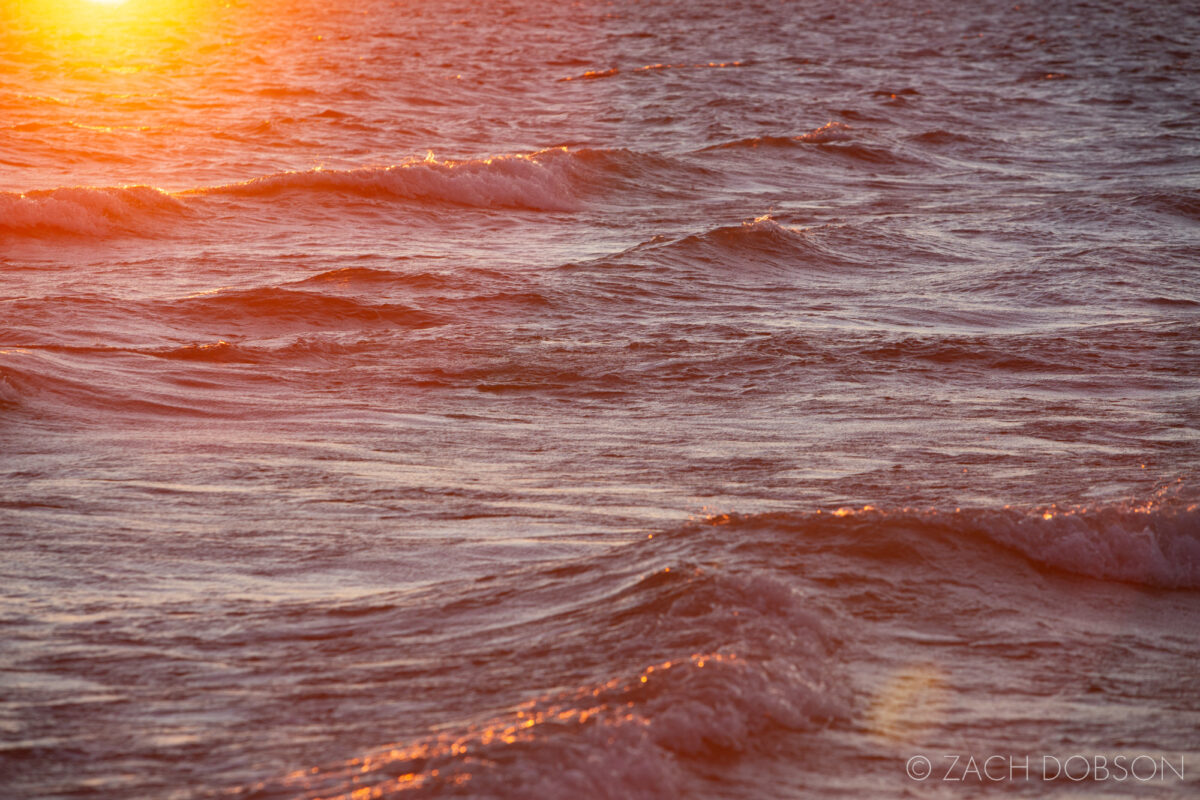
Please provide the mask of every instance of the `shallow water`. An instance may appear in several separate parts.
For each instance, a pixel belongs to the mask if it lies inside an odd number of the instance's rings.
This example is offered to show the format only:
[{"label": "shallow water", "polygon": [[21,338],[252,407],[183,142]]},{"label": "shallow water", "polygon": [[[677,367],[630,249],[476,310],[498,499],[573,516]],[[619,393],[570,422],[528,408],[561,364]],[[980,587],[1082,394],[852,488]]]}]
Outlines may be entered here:
[{"label": "shallow water", "polygon": [[[4,541],[0,716],[0,781],[13,796],[134,798],[387,796],[737,798],[979,793],[1180,797],[1195,794],[1200,763],[1200,517],[1195,476],[1200,459],[1200,167],[1199,20],[1186,3],[633,3],[259,2],[29,0],[4,6],[0,36],[0,528]],[[1036,774],[974,777],[946,759],[1030,758]],[[1098,775],[1096,757],[1159,759],[1151,780]],[[1086,784],[1041,768],[1077,753],[1090,765]],[[934,762],[925,780],[905,773],[918,755]]]}]

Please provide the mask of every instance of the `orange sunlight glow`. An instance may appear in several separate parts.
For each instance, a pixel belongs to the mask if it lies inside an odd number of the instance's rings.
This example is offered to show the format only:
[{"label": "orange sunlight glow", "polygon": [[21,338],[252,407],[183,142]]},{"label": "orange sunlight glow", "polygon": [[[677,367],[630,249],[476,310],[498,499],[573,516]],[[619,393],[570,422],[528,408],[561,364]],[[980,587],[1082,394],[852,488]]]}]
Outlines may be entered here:
[{"label": "orange sunlight glow", "polygon": [[[84,74],[90,79],[101,73],[124,75],[168,69],[179,69],[195,62],[194,50],[204,41],[205,25],[214,15],[205,14],[206,3],[201,0],[22,0],[14,6],[3,3],[4,13],[0,15],[0,35],[14,60],[49,66],[65,77],[77,77]],[[138,91],[131,83],[124,91]]]}]

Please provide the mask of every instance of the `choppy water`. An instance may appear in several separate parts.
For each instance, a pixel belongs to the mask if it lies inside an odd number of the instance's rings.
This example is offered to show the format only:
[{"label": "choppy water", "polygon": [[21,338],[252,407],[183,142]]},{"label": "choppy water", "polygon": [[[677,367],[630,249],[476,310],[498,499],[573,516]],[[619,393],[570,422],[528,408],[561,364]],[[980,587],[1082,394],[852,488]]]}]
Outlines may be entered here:
[{"label": "choppy water", "polygon": [[[1200,515],[1196,477],[1200,459],[1200,17],[1188,2],[549,2],[133,0],[112,8],[71,0],[5,2],[0,20],[0,372],[0,785],[11,798],[114,798],[429,796],[588,798],[900,797],[918,793],[1185,797],[1200,788]],[[942,756],[1072,756],[1164,757],[1187,771],[1147,780],[943,780]],[[930,780],[908,778],[906,760],[923,753],[937,762]]]}]

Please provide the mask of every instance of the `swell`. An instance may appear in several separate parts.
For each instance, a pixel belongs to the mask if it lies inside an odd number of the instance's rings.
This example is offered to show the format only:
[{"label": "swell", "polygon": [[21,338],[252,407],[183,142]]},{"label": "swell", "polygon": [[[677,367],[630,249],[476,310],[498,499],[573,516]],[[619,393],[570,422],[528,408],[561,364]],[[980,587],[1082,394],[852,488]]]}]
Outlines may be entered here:
[{"label": "swell", "polygon": [[[366,267],[341,267],[331,270],[327,270],[295,282],[295,286],[344,287],[365,288],[369,289],[399,287],[418,289],[444,289],[458,286],[466,282],[466,278],[460,274],[463,270],[453,274],[422,272],[409,273]],[[480,270],[470,270],[471,274],[479,276]],[[488,277],[498,277],[499,273],[492,272]]]},{"label": "swell", "polygon": [[420,296],[422,301],[444,311],[475,316],[484,315],[497,308],[552,306],[551,294],[544,287],[539,291],[532,289],[526,280],[501,271],[483,268],[458,267],[451,271],[441,272],[416,271],[408,272],[362,267],[344,267],[323,272],[286,285],[307,291],[332,292],[352,292],[363,299],[374,300],[389,292],[397,292]]},{"label": "swell", "polygon": [[294,329],[340,329],[379,325],[410,327],[425,327],[442,323],[436,315],[398,303],[376,302],[322,293],[275,287],[243,289],[185,298],[170,305],[167,313],[183,321],[203,322],[208,327],[266,328],[270,332],[284,332]]},{"label": "swell", "polygon": [[935,336],[911,336],[859,344],[849,340],[844,350],[845,355],[873,364],[891,364],[895,368],[909,370],[925,365],[931,370],[950,367],[957,373],[962,371],[990,373],[997,370],[1010,372],[1103,375],[1117,372],[1184,376],[1188,374],[1194,354],[1185,342],[1169,341],[1177,329],[1160,326],[1114,326],[1056,331],[1053,335]]},{"label": "swell", "polygon": [[889,165],[904,165],[914,162],[914,154],[903,152],[882,142],[867,143],[852,126],[836,121],[831,121],[813,130],[792,136],[766,135],[747,137],[701,148],[700,153],[728,151],[764,150],[769,153],[806,148],[814,152],[843,159],[852,164]]},{"label": "swell", "polygon": [[[173,299],[124,299],[92,294],[10,300],[7,305],[9,327],[40,331],[52,320],[71,323],[76,328],[86,325],[101,325],[109,334],[124,335],[132,331],[149,330],[148,323],[155,322],[165,326],[168,333],[175,331],[186,332],[240,331],[272,335],[309,330],[313,331],[359,329],[381,326],[417,328],[440,324],[444,321],[435,314],[404,304],[376,300],[374,296],[359,297],[277,286],[266,286],[244,289],[225,289]],[[69,344],[61,338],[52,344]]]},{"label": "swell", "polygon": [[573,211],[579,208],[578,184],[587,177],[580,174],[579,161],[564,148],[523,154],[459,161],[436,161],[431,152],[424,160],[413,160],[393,166],[338,170],[319,169],[278,173],[238,183],[198,190],[193,193],[207,196],[269,198],[285,193],[348,195],[369,198],[391,198],[485,208],[504,208],[552,211]]},{"label": "swell", "polygon": [[[100,408],[108,415],[159,413],[239,414],[258,401],[285,401],[326,383],[311,373],[342,369],[372,351],[393,352],[395,335],[444,324],[444,317],[406,304],[278,287],[261,287],[159,301],[82,296],[8,302],[10,347],[0,352],[0,404],[40,413],[49,409],[69,413]],[[267,371],[246,369],[248,365],[269,366]],[[290,388],[287,399],[279,395],[282,387]]]},{"label": "swell", "polygon": [[[226,222],[251,210],[256,218],[278,218],[275,202],[280,197],[303,198],[334,204],[339,212],[354,212],[354,200],[416,203],[421,205],[572,213],[587,207],[593,200],[618,197],[624,192],[655,194],[677,190],[707,171],[666,157],[619,148],[571,150],[561,147],[532,152],[461,160],[414,159],[390,166],[279,172],[239,182],[171,192],[149,186],[65,187],[21,193],[0,191],[0,236],[14,238],[142,236],[151,238],[170,235],[180,221]],[[234,210],[213,203],[235,204]]]}]

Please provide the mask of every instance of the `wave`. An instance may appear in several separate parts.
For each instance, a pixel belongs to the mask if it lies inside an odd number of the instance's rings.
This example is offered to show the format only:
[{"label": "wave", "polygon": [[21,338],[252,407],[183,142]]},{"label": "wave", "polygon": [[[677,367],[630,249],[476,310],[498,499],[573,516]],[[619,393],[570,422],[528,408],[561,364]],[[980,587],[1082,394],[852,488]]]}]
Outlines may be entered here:
[{"label": "wave", "polygon": [[365,267],[343,267],[322,272],[295,282],[297,286],[313,285],[328,286],[372,287],[403,286],[414,288],[440,289],[457,285],[462,281],[450,275],[424,272],[408,273]]},{"label": "wave", "polygon": [[390,326],[374,336],[365,331],[328,331],[325,326],[315,326],[320,332],[311,335],[308,328],[300,327],[304,335],[271,336],[269,340],[234,341],[219,339],[164,346],[46,345],[0,350],[0,409],[43,417],[48,414],[94,422],[98,413],[110,420],[132,416],[215,416],[230,419],[249,413],[262,416],[264,404],[277,409],[296,393],[313,386],[313,373],[328,375],[328,380],[342,380],[347,361],[393,347]]},{"label": "wave", "polygon": [[990,539],[1018,551],[1034,562],[1056,569],[1104,580],[1115,580],[1164,588],[1200,589],[1200,506],[1167,507],[1147,505],[1120,507],[1049,509],[1033,514],[978,512],[971,515],[973,524]]},{"label": "wave", "polygon": [[1119,197],[1119,201],[1148,207],[1157,211],[1192,221],[1200,221],[1200,190],[1190,189],[1180,189],[1172,191],[1165,191],[1149,192],[1128,197]]},{"label": "wave", "polygon": [[22,394],[20,389],[14,383],[10,376],[4,372],[0,370],[0,408],[18,406],[22,400]]},{"label": "wave", "polygon": [[832,121],[820,127],[802,134],[790,136],[769,135],[748,137],[701,148],[698,152],[730,151],[766,149],[770,151],[807,149],[814,153],[847,159],[851,162],[878,165],[906,165],[917,163],[920,157],[913,153],[905,152],[879,141],[868,144],[857,137],[854,128],[842,122]]},{"label": "wave", "polygon": [[1153,366],[1145,347],[1144,336],[1122,336],[1115,331],[1103,338],[1093,332],[1083,337],[1074,332],[1059,332],[1053,336],[1028,335],[1003,337],[934,336],[906,337],[855,348],[852,354],[873,362],[893,363],[909,369],[915,362],[977,369],[981,371],[1050,372],[1080,374],[1093,374],[1137,366]]},{"label": "wave", "polygon": [[595,70],[588,70],[577,75],[568,76],[558,79],[561,82],[567,82],[581,80],[594,80],[614,76],[620,73],[619,68],[613,67],[614,68]]},{"label": "wave", "polygon": [[277,363],[293,366],[303,363],[342,364],[344,358],[362,354],[387,346],[375,338],[356,335],[352,339],[344,340],[327,336],[308,336],[304,335],[284,343],[269,346],[219,340],[215,342],[197,343],[165,348],[142,348],[130,351],[145,355],[171,360],[216,363],[245,363],[258,364]]},{"label": "wave", "polygon": [[234,796],[287,796],[329,800],[410,792],[415,796],[441,796],[462,787],[478,798],[579,797],[622,799],[676,797],[695,784],[698,764],[706,759],[730,759],[770,736],[772,732],[818,728],[842,712],[819,683],[804,679],[804,669],[781,659],[759,661],[738,657],[737,653],[706,653],[646,665],[641,672],[531,701],[509,714],[435,738],[399,743],[338,765],[310,768],[287,776],[275,785],[265,784],[230,793]]},{"label": "wave", "polygon": [[618,188],[642,190],[641,182],[669,180],[684,171],[694,178],[696,170],[666,157],[619,148],[600,149],[584,148],[572,150],[564,146],[540,150],[530,154],[514,154],[464,160],[436,160],[432,154],[397,165],[343,170],[318,169],[278,173],[243,182],[197,190],[191,193],[209,196],[268,197],[284,193],[348,194],[370,198],[387,198],[482,208],[569,212],[582,209],[591,195]]},{"label": "wave", "polygon": [[319,293],[274,287],[226,291],[186,298],[171,305],[166,313],[181,313],[184,318],[197,318],[204,321],[206,327],[223,324],[239,327],[266,327],[274,334],[293,327],[325,329],[359,328],[376,324],[414,328],[443,324],[443,320],[433,314],[401,304],[391,303],[378,303]]},{"label": "wave", "polygon": [[805,231],[785,226],[768,217],[761,217],[739,225],[718,227],[697,235],[688,236],[672,244],[671,249],[687,256],[713,261],[722,261],[728,256],[789,266],[799,257],[811,256],[814,251]]},{"label": "wave", "polygon": [[[748,62],[740,61],[725,61],[721,62],[711,61],[698,63],[657,63],[628,68],[627,72],[632,74],[653,72],[669,70],[726,69],[746,66]],[[566,82],[584,80],[594,80],[616,76],[622,72],[618,66],[606,69],[588,70],[577,75],[563,77],[558,79],[559,82]]]},{"label": "wave", "polygon": [[[707,526],[728,526],[744,535],[753,533],[753,546],[776,559],[800,550],[836,552],[871,561],[883,559],[913,568],[950,574],[965,560],[977,567],[991,563],[996,546],[1017,553],[1040,568],[1094,578],[1171,589],[1200,589],[1200,504],[1167,498],[1165,490],[1156,501],[1086,507],[1046,508],[962,509],[951,512],[883,511],[870,507],[811,514],[769,513],[754,515],[719,515],[705,519]],[[1002,572],[991,577],[1007,579]]]},{"label": "wave", "polygon": [[[575,678],[564,688],[553,690],[433,734],[383,746],[343,762],[307,768],[270,782],[237,788],[230,794],[242,797],[346,798],[408,792],[418,796],[439,796],[458,790],[483,798],[563,797],[648,798],[683,796],[696,787],[706,762],[774,751],[780,733],[817,730],[851,716],[851,692],[837,666],[841,641],[823,613],[786,583],[765,575],[750,575],[678,561],[669,566],[646,569],[644,548],[634,545],[591,559],[563,562],[467,585],[452,605],[408,610],[427,619],[472,619],[470,639],[462,644],[503,672],[506,659],[489,649],[520,640],[518,670],[535,669],[540,662],[557,664]],[[393,625],[406,609],[374,599],[363,609],[341,609],[332,627]],[[537,610],[534,617],[516,625],[502,612],[493,629],[480,621],[514,603]],[[443,604],[444,593],[426,602]]]},{"label": "wave", "polygon": [[[214,202],[254,203],[286,196],[331,201],[347,197],[433,205],[552,212],[573,212],[585,208],[593,199],[618,199],[625,193],[685,191],[690,181],[707,176],[708,170],[666,157],[619,148],[600,149],[556,147],[529,153],[460,160],[438,160],[432,155],[389,166],[278,172],[238,182],[170,192],[149,186],[65,187],[21,193],[0,192],[0,236],[36,238],[59,235],[102,237],[123,235],[160,236],[171,230],[170,224],[183,219],[225,223],[240,216],[226,208],[212,208]],[[339,211],[351,211],[343,204]]]},{"label": "wave", "polygon": [[[82,365],[77,361],[65,361],[52,352],[22,349],[0,352],[0,408],[25,409],[39,416],[51,411],[67,414],[83,414],[94,423],[97,414],[172,416],[182,415],[208,417],[228,415],[238,402],[209,393],[201,394],[195,390],[200,384],[193,382],[188,385],[148,381],[145,376],[114,369],[110,361],[96,361]],[[113,348],[115,354],[120,355],[119,349]]]},{"label": "wave", "polygon": [[[174,323],[183,323],[198,330],[247,329],[274,337],[296,330],[313,332],[358,331],[380,328],[420,329],[448,324],[463,319],[479,319],[489,314],[510,312],[514,307],[544,308],[553,304],[550,298],[540,292],[518,288],[479,291],[482,287],[460,287],[453,293],[442,290],[420,300],[421,307],[382,300],[383,292],[360,285],[334,285],[336,289],[358,289],[351,295],[282,286],[223,291],[187,297],[164,304],[142,304],[146,314],[158,314]],[[420,275],[414,277],[417,283],[439,288],[430,276]],[[366,279],[373,283],[388,280],[380,274]],[[395,281],[405,283],[404,276],[395,276]],[[356,277],[362,281],[366,276],[360,271]]]},{"label": "wave", "polygon": [[[858,660],[879,647],[873,622],[888,608],[945,601],[937,591],[914,597],[920,586],[940,582],[989,595],[998,587],[977,576],[1021,587],[1034,569],[1175,588],[1200,588],[1197,506],[1176,503],[1165,493],[1152,503],[1087,509],[1007,509],[946,512],[872,509],[711,515],[596,555],[542,564],[390,601],[378,595],[325,611],[325,620],[297,613],[294,632],[271,628],[274,636],[355,635],[421,625],[446,631],[444,667],[452,670],[458,658],[471,664],[478,681],[464,707],[479,714],[340,762],[306,767],[279,778],[231,790],[231,797],[349,798],[403,793],[422,798],[462,792],[481,798],[557,797],[646,798],[689,796],[707,780],[705,766],[775,753],[786,735],[854,725],[864,710],[861,688],[850,676]],[[511,703],[504,686],[526,672],[538,673],[537,684],[560,687]],[[871,616],[859,620],[856,602],[870,605]]]},{"label": "wave", "polygon": [[164,223],[187,216],[188,210],[185,203],[178,198],[160,189],[146,186],[122,187],[66,187],[22,193],[0,192],[0,236],[40,236],[62,234],[97,237],[119,234],[139,234],[158,231]]},{"label": "wave", "polygon": [[1170,307],[1191,307],[1200,306],[1200,301],[1185,298],[1173,297],[1156,296],[1142,299],[1141,302],[1151,305],[1165,306]]},{"label": "wave", "polygon": [[859,162],[889,165],[909,163],[912,159],[893,150],[882,146],[872,146],[854,142],[831,142],[821,146],[824,152],[844,157]]},{"label": "wave", "polygon": [[950,131],[943,129],[936,129],[909,136],[910,140],[921,144],[932,145],[947,145],[978,142],[978,138],[960,132]]},{"label": "wave", "polygon": [[424,159],[408,161],[398,165],[340,170],[317,169],[276,173],[243,182],[195,190],[189,193],[210,196],[269,197],[288,192],[348,194],[371,198],[385,197],[486,208],[505,208],[550,211],[573,211],[582,207],[575,187],[581,178],[578,159],[564,147],[527,154],[506,155],[459,161],[437,161],[430,152]]},{"label": "wave", "polygon": [[802,134],[791,136],[758,136],[741,139],[710,146],[703,149],[707,151],[716,150],[769,147],[785,148],[806,145],[815,145],[849,141],[852,137],[853,127],[837,121],[831,121],[817,128]]},{"label": "wave", "polygon": [[658,236],[616,255],[581,264],[564,265],[574,269],[584,266],[608,267],[627,264],[649,267],[701,271],[709,275],[716,269],[726,276],[745,270],[784,272],[811,269],[835,269],[859,265],[825,244],[822,235],[826,228],[800,228],[781,224],[768,214],[736,225],[720,226],[698,233],[676,238]]},{"label": "wave", "polygon": [[171,327],[182,326],[208,332],[225,328],[259,330],[269,335],[283,334],[294,328],[321,330],[361,329],[380,325],[409,328],[417,328],[443,324],[444,320],[435,314],[403,304],[383,302],[291,288],[269,286],[245,289],[223,289],[171,300],[124,300],[96,295],[40,298],[16,301],[9,304],[10,324],[36,329],[57,314],[59,318],[79,312],[126,319],[157,320]]}]

